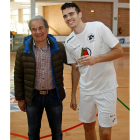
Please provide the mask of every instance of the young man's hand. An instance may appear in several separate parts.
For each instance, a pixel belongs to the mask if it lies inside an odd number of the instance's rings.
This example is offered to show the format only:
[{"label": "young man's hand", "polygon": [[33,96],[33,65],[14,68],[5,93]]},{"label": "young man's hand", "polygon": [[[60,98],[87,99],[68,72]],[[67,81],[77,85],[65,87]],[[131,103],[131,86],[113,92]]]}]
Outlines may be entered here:
[{"label": "young man's hand", "polygon": [[79,65],[82,67],[82,66],[93,65],[96,63],[97,63],[97,57],[88,55],[83,55],[85,56],[80,57],[78,60]]},{"label": "young man's hand", "polygon": [[71,101],[70,106],[72,109],[76,111],[77,108],[76,97],[71,97]]}]

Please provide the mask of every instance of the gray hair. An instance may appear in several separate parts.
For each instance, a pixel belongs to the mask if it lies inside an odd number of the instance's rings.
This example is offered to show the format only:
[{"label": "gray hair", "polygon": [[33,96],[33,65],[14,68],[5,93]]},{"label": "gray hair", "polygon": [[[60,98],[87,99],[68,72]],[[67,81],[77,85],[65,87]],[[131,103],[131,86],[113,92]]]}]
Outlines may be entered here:
[{"label": "gray hair", "polygon": [[31,32],[31,22],[35,20],[43,20],[44,22],[45,27],[48,28],[49,28],[47,20],[42,16],[41,15],[37,15],[37,16],[32,17],[29,22],[28,25]]}]

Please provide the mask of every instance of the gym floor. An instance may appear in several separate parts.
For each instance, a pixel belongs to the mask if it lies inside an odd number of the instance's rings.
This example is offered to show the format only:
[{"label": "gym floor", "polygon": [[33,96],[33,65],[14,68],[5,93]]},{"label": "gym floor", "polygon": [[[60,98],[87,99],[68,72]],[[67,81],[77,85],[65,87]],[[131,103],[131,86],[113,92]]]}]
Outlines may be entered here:
[{"label": "gym floor", "polygon": [[[129,123],[130,116],[130,112],[129,85],[129,61],[130,55],[129,57],[129,52],[124,52],[124,56],[115,60],[114,59],[114,64],[117,76],[117,79],[119,86],[117,89],[117,95],[118,99],[117,104],[117,114],[118,124],[113,127],[112,130],[112,140],[130,140],[129,131],[130,121]],[[71,67],[66,65],[64,65],[64,85],[66,89],[66,97],[63,102],[63,117],[62,126],[63,136],[63,140],[83,140],[85,139],[83,126],[81,122],[78,119],[78,110],[74,111],[70,108],[71,86]],[[10,55],[10,84],[11,82],[10,89],[10,133],[10,140],[19,140],[28,139],[28,129],[26,113],[20,111],[18,107],[17,102],[14,97],[14,86],[13,77],[15,58],[16,52],[11,52]],[[51,133],[46,115],[44,110],[42,120],[42,124],[40,134],[41,139],[47,140],[51,140]],[[96,125],[97,139],[99,140],[99,129],[98,116],[97,118]],[[77,90],[77,102],[79,98],[79,87]]]}]

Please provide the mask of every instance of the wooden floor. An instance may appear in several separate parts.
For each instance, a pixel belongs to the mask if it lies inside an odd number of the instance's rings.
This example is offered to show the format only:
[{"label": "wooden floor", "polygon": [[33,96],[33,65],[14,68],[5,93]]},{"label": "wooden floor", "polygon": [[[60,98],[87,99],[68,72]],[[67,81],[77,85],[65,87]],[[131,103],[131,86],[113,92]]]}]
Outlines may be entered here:
[{"label": "wooden floor", "polygon": [[[117,96],[119,100],[117,102],[117,114],[118,124],[113,127],[112,130],[112,140],[128,140],[130,139],[129,132],[129,123],[130,125],[129,118],[130,120],[129,113],[130,113],[129,109],[130,105],[129,98],[129,52],[125,52],[123,57],[116,60],[114,62],[115,67],[117,75],[117,78],[119,86],[117,90],[118,94]],[[83,125],[81,125],[81,123],[78,119],[78,111],[74,111],[69,107],[70,105],[71,85],[71,67],[66,65],[65,64],[64,71],[64,85],[66,89],[66,97],[63,102],[63,115],[62,130],[64,130],[63,135],[63,140],[85,140],[84,136],[84,132]],[[28,135],[27,136],[28,130],[26,113],[19,111],[18,112],[14,112],[10,113],[10,119],[11,117],[10,126],[11,124],[10,129],[11,134],[10,136],[11,140],[22,140],[27,139]],[[40,135],[41,139],[46,140],[51,140],[51,136],[48,136],[51,134],[47,119],[45,112],[43,114],[41,131]],[[13,74],[15,55],[16,53],[12,52],[11,51],[11,56],[10,71],[11,77]],[[96,128],[97,136],[97,140],[99,140],[99,138],[98,117],[97,116]],[[77,102],[79,98],[79,90],[77,90]],[[69,130],[70,127],[74,127],[73,129]],[[78,128],[75,126],[79,124]]]}]

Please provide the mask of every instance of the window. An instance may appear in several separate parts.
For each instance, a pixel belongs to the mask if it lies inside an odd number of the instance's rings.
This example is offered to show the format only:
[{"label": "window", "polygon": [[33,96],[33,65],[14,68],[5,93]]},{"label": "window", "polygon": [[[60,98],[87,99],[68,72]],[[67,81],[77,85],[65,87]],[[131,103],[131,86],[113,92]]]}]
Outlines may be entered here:
[{"label": "window", "polygon": [[10,13],[11,22],[10,25],[10,30],[13,31],[17,32],[18,28],[17,30],[18,22],[18,10],[11,10]]},{"label": "window", "polygon": [[[30,17],[31,11],[30,11],[31,9],[29,8],[27,9],[22,9],[22,23],[19,23],[19,17],[18,17],[19,15],[18,10],[10,10],[10,20],[11,18],[10,23],[10,30],[13,31],[17,32],[17,34],[28,34],[30,33],[28,25],[29,19],[30,21]],[[35,8],[35,15],[38,15],[38,8]]]},{"label": "window", "polygon": [[27,14],[26,15],[28,14],[29,16],[30,12],[30,9],[23,9],[23,15]]},{"label": "window", "polygon": [[35,15],[38,15],[38,8],[35,8]]},{"label": "window", "polygon": [[[28,25],[28,23],[30,19],[30,13],[31,15],[30,9],[23,9],[23,30],[24,34],[29,34],[30,33]],[[35,8],[35,15],[38,15],[38,8]]]}]

